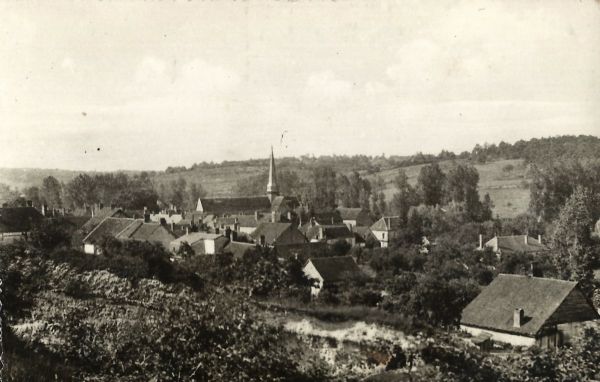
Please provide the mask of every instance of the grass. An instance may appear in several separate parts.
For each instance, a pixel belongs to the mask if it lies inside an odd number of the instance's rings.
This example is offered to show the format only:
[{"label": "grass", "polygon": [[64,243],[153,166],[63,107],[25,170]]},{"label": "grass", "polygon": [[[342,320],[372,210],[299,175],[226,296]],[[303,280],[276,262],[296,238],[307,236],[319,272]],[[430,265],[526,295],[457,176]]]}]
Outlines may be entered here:
[{"label": "grass", "polygon": [[[506,218],[513,217],[526,211],[528,207],[530,198],[528,189],[523,188],[523,182],[530,180],[527,176],[527,169],[522,160],[518,159],[516,160],[503,160],[482,164],[475,165],[480,175],[479,187],[479,191],[482,198],[488,192],[495,206],[493,214]],[[372,182],[378,175],[384,179],[386,200],[391,201],[395,192],[394,180],[400,168],[381,171],[371,175],[365,175]],[[409,181],[412,185],[416,185],[418,176],[421,169],[424,165],[418,165],[401,168],[406,172]],[[452,161],[445,161],[440,163],[440,166],[444,172],[448,172],[453,165]],[[510,172],[503,169],[508,165],[512,165],[513,169]]]}]

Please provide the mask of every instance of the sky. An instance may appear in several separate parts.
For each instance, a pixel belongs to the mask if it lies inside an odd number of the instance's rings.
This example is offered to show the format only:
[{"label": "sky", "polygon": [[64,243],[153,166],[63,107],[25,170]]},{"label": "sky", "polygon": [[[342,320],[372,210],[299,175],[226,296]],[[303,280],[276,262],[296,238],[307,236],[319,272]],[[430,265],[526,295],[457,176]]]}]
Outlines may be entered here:
[{"label": "sky", "polygon": [[266,158],[273,144],[276,156],[348,154],[399,155],[470,150],[475,145],[566,134],[600,134],[600,2],[592,0],[420,1],[222,1],[103,1],[1,2],[0,12],[0,167],[28,167],[85,170],[163,170],[168,166],[189,166],[196,162]]}]

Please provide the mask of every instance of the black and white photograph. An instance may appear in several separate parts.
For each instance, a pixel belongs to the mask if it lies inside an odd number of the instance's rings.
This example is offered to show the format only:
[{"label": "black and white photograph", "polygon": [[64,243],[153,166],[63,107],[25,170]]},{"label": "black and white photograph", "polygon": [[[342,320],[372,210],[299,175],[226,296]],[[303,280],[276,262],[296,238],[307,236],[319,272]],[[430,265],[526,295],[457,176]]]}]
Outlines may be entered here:
[{"label": "black and white photograph", "polygon": [[0,382],[472,382],[600,382],[600,0],[0,0]]}]

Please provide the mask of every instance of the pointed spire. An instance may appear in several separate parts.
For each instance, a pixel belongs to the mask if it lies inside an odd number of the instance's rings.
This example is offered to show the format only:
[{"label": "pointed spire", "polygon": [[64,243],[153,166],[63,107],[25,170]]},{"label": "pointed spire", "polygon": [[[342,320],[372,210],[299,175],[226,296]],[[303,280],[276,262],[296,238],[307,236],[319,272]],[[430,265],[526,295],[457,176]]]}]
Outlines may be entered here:
[{"label": "pointed spire", "polygon": [[269,169],[269,178],[267,186],[267,194],[270,200],[273,201],[274,197],[279,195],[279,191],[277,183],[276,169],[273,151],[273,147],[271,146],[270,168]]}]

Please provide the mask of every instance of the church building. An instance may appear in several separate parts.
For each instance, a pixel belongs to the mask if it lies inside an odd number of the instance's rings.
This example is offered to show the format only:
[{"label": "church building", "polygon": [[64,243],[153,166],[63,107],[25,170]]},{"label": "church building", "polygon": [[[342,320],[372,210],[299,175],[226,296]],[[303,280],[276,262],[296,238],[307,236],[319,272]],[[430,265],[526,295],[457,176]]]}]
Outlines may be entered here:
[{"label": "church building", "polygon": [[271,215],[271,220],[276,222],[281,221],[291,221],[295,214],[294,210],[301,205],[297,198],[292,196],[283,196],[279,194],[279,187],[277,181],[276,167],[273,150],[271,147],[268,182],[266,186],[266,194],[261,196],[230,197],[218,198],[199,198],[196,210],[204,215],[213,215],[216,217],[234,217],[238,215],[254,215],[267,213]]}]

